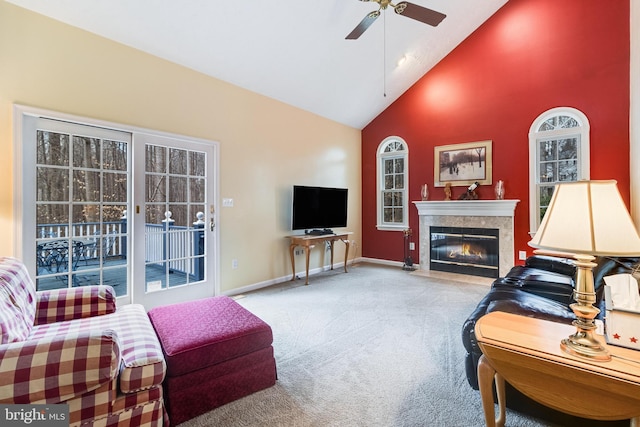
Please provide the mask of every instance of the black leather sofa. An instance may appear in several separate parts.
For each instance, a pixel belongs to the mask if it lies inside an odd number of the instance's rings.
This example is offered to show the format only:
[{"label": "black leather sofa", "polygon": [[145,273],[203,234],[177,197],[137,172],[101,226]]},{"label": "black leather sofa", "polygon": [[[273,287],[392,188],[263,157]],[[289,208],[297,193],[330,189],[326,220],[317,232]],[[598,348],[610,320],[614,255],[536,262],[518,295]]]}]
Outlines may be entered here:
[{"label": "black leather sofa", "polygon": [[[571,259],[567,259],[543,256],[532,256],[525,261],[525,265],[513,267],[507,275],[494,281],[489,292],[478,304],[463,325],[462,332],[462,341],[466,350],[465,367],[468,382],[472,388],[478,390],[477,367],[481,352],[476,340],[474,328],[477,320],[485,314],[495,311],[501,311],[570,324],[576,317],[568,306],[573,300],[572,295],[576,270]],[[538,417],[560,426],[629,426],[629,421],[611,422],[588,420],[564,414],[538,404],[507,384],[506,404],[509,408]],[[594,269],[594,281],[596,292],[596,306],[601,309],[600,318],[604,316],[604,277],[612,274],[629,273],[640,260],[640,258],[617,258],[601,257],[596,260],[597,265]]]}]

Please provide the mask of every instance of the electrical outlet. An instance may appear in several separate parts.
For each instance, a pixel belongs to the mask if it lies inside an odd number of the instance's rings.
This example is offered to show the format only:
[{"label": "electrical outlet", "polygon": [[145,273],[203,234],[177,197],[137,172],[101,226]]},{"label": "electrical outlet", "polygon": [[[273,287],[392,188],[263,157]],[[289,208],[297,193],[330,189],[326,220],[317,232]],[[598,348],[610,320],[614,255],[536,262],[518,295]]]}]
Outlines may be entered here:
[{"label": "electrical outlet", "polygon": [[409,249],[413,251],[414,249],[415,251],[415,242],[410,242],[409,245]]},{"label": "electrical outlet", "polygon": [[527,259],[527,255],[526,251],[519,251],[519,260],[525,260]]},{"label": "electrical outlet", "polygon": [[238,267],[238,261],[237,259],[233,259],[232,262],[232,269],[237,269]]}]

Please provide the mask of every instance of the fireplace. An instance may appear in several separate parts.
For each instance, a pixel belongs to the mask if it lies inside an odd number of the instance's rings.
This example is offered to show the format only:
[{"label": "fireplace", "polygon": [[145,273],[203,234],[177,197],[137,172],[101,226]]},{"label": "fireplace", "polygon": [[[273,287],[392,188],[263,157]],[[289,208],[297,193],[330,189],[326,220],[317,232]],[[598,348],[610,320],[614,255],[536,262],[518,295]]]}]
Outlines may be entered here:
[{"label": "fireplace", "polygon": [[462,200],[440,201],[419,201],[413,202],[418,210],[419,220],[419,269],[428,272],[431,268],[430,255],[430,227],[457,227],[495,229],[499,229],[499,245],[498,249],[499,277],[505,276],[514,265],[515,252],[514,243],[514,220],[515,208],[520,200]]},{"label": "fireplace", "polygon": [[431,226],[429,230],[430,254],[430,270],[464,274],[495,278],[499,277],[499,229],[485,228],[451,227]]}]

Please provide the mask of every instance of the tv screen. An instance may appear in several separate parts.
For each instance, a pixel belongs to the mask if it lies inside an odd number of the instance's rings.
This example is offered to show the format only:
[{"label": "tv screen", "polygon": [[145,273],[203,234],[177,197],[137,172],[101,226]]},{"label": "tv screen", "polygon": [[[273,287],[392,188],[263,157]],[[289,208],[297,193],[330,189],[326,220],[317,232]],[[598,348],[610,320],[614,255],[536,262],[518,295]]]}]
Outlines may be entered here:
[{"label": "tv screen", "polygon": [[292,230],[310,230],[331,232],[330,228],[337,227],[346,227],[347,223],[347,211],[348,189],[336,188],[301,186],[295,185],[293,189]]}]

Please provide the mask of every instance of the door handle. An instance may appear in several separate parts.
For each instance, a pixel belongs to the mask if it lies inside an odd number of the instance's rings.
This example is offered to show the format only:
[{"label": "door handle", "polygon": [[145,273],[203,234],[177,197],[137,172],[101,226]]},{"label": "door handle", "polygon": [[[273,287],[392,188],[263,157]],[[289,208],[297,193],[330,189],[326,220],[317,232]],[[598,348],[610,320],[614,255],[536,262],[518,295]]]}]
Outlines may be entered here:
[{"label": "door handle", "polygon": [[210,231],[213,232],[215,227],[215,219],[214,221],[215,210],[214,205],[210,205]]}]

